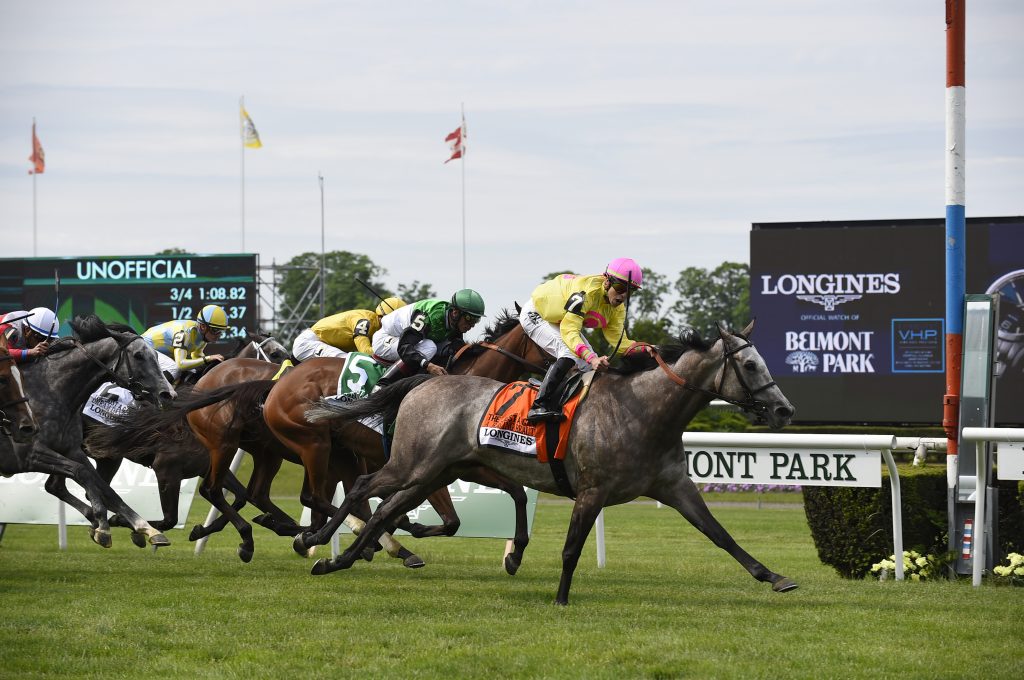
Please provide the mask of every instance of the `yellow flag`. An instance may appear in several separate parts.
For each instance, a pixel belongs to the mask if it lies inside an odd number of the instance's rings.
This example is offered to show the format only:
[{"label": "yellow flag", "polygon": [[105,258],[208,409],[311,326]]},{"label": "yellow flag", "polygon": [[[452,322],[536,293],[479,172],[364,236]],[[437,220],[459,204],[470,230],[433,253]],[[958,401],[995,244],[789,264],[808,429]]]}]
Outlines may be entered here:
[{"label": "yellow flag", "polygon": [[244,146],[250,148],[261,148],[262,144],[260,140],[259,135],[247,111],[244,107],[241,107],[242,131]]}]

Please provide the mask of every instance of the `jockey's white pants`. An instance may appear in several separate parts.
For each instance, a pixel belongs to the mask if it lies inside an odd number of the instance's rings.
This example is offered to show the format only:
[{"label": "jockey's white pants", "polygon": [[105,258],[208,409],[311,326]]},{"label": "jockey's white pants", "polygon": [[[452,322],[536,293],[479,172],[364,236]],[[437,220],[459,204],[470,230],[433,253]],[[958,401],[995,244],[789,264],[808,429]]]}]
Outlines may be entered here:
[{"label": "jockey's white pants", "polygon": [[311,329],[306,329],[297,336],[293,343],[292,352],[293,356],[301,362],[313,357],[327,357],[346,358],[348,353],[338,348],[323,342]]},{"label": "jockey's white pants", "polygon": [[[398,353],[399,337],[388,334],[382,329],[374,333],[372,340],[372,345],[375,356],[385,361],[395,363],[401,359]],[[415,350],[428,360],[432,359],[437,351],[437,345],[432,340],[424,339],[414,346]]]},{"label": "jockey's white pants", "polygon": [[[565,358],[573,359],[579,372],[585,372],[591,370],[590,364],[579,357],[570,349],[562,339],[558,325],[545,320],[536,309],[534,302],[530,298],[522,307],[519,320],[529,338],[556,359]],[[584,336],[583,341],[591,350],[593,349]]]},{"label": "jockey's white pants", "polygon": [[181,373],[181,371],[174,360],[161,352],[157,352],[159,369],[170,376],[169,380],[172,384],[177,380]]}]

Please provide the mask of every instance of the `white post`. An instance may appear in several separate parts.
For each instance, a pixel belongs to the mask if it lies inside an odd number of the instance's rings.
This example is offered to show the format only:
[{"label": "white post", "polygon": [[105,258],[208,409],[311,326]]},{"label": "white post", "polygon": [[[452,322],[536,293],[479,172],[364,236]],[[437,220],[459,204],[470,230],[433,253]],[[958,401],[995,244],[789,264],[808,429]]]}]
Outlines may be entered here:
[{"label": "white post", "polygon": [[240,135],[240,154],[241,176],[241,253],[245,253],[245,148],[245,121],[243,120],[244,102],[244,96],[240,98],[239,109],[239,117],[240,123],[239,127]]},{"label": "white post", "polygon": [[904,581],[902,521],[901,496],[900,482],[897,469],[893,460],[890,448],[883,448],[882,453],[890,475],[892,515],[894,547],[895,579]]},{"label": "white post", "polygon": [[604,521],[603,508],[597,517],[596,524],[597,548],[597,564],[598,568],[604,568],[606,564],[605,539],[604,534]]},{"label": "white post", "polygon": [[985,564],[986,512],[985,502],[987,494],[987,487],[986,442],[978,440],[976,444],[976,474],[974,528],[974,537],[972,549],[972,585],[976,587],[981,585],[983,569]]},{"label": "white post", "polygon": [[[232,474],[236,473],[242,461],[244,452],[242,449],[238,449],[229,467]],[[203,526],[209,526],[222,513],[214,507],[211,507]],[[194,552],[195,555],[200,555],[203,551],[209,536],[205,536],[196,542],[196,546]]]},{"label": "white post", "polygon": [[67,550],[67,532],[66,511],[66,507],[64,502],[58,499],[58,542],[60,550]]}]

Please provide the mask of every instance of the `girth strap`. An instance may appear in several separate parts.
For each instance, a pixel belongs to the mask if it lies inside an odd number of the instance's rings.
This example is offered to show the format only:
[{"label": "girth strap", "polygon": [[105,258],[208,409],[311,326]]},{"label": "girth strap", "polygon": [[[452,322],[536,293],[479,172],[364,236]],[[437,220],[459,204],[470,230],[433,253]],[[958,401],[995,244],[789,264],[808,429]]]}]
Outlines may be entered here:
[{"label": "girth strap", "polygon": [[558,443],[560,421],[546,421],[545,423],[549,465],[555,482],[562,494],[571,499],[576,498],[567,474],[564,461],[555,457],[555,453]]}]

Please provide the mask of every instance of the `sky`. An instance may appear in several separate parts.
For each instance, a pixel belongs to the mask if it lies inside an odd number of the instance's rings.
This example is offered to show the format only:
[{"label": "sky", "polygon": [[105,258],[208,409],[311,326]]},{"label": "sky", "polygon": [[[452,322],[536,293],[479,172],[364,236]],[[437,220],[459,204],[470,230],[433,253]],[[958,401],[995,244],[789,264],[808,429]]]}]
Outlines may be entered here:
[{"label": "sky", "polygon": [[[631,257],[673,281],[685,267],[713,268],[725,261],[749,262],[750,223],[944,217],[945,17],[941,0],[782,0],[523,2],[156,2],[1,1],[0,12],[0,258],[33,256],[33,178],[28,174],[33,116],[48,164],[35,183],[38,256],[139,255],[176,247],[199,253],[228,253],[242,250],[242,168],[238,107],[241,96],[265,146],[244,152],[244,246],[266,266],[321,247],[320,173],[324,175],[323,234],[326,249],[362,252],[388,271],[386,284],[428,282],[444,297],[465,284],[482,292],[490,313],[524,299],[549,272],[599,273],[614,257]],[[1018,0],[967,3],[966,74],[966,204],[968,217],[1024,214],[1024,4]],[[463,106],[468,131],[466,159],[447,163],[446,135],[458,126]]]}]

